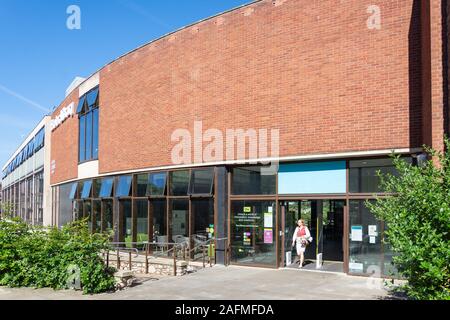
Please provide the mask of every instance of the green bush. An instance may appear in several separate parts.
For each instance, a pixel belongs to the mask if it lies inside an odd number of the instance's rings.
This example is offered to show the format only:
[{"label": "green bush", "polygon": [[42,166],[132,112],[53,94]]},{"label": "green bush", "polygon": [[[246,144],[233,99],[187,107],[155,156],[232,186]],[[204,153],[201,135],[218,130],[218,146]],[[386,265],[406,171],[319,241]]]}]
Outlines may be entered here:
[{"label": "green bush", "polygon": [[[381,175],[381,184],[384,191],[393,195],[383,198],[378,198],[374,203],[366,202],[367,207],[380,219],[385,221],[388,228],[386,235],[395,254],[393,262],[399,272],[409,283],[403,287],[410,298],[423,300],[440,299],[450,300],[450,232],[450,156],[448,152],[442,154],[427,148],[427,152],[436,159],[436,164],[432,161],[426,161],[423,166],[414,166],[404,161],[399,157],[394,157],[394,163],[398,171],[398,175]],[[450,150],[449,140],[446,140],[447,150]]]},{"label": "green bush", "polygon": [[100,253],[108,247],[108,235],[97,234],[93,235],[89,232],[86,221],[80,221],[69,224],[61,229],[30,226],[18,218],[3,217],[0,221],[0,285],[14,287],[34,287],[38,288],[49,287],[56,289],[62,289],[67,288],[71,277],[70,269],[78,274],[83,293],[88,294],[100,293],[113,289],[115,284],[113,274],[115,270],[111,268],[106,268]]}]

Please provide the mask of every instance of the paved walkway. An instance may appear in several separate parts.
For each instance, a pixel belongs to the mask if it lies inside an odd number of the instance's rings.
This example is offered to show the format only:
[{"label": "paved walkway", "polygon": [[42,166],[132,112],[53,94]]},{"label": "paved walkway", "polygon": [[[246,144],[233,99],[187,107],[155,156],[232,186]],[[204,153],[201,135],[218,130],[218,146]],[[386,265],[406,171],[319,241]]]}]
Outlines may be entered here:
[{"label": "paved walkway", "polygon": [[210,300],[220,299],[225,300],[293,300],[309,300],[313,299],[340,300],[380,299],[389,297],[387,291],[383,286],[383,281],[379,279],[349,276],[342,274],[329,273],[290,269],[277,270],[231,266],[230,267],[216,266],[211,269],[206,269],[181,277],[165,277],[158,280],[150,280],[128,289],[116,293],[91,296],[84,296],[77,292],[67,290],[61,291],[54,291],[50,289],[32,289],[24,288],[18,289],[0,288],[0,299],[31,299],[35,300],[46,299],[115,299],[122,300],[127,299],[150,300],[195,300],[199,299]]}]

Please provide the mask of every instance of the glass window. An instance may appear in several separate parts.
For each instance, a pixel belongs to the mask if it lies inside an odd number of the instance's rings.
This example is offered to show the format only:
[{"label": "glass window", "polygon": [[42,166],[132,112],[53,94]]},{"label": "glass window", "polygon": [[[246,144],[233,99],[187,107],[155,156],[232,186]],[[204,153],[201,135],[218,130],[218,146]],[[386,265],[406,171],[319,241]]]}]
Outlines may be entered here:
[{"label": "glass window", "polygon": [[86,124],[86,116],[84,115],[82,116],[80,116],[79,123],[79,161],[82,162],[86,160],[86,146],[85,148],[86,138],[85,132]]},{"label": "glass window", "polygon": [[166,207],[166,200],[152,200],[151,203],[153,222],[152,220],[153,226],[153,241],[159,243],[168,243],[167,230]]},{"label": "glass window", "polygon": [[92,198],[99,198],[99,194],[101,186],[101,179],[96,179],[93,181],[92,188]]},{"label": "glass window", "polygon": [[126,175],[128,176],[120,176],[118,179],[118,186],[116,190],[116,196],[119,197],[126,197],[130,196],[130,192],[131,188],[132,176],[130,175]]},{"label": "glass window", "polygon": [[105,178],[101,180],[101,186],[99,194],[100,199],[101,198],[107,198],[112,196],[112,190],[114,179],[112,178]]},{"label": "glass window", "polygon": [[[88,93],[87,96],[80,99],[80,104],[78,109],[79,119],[79,160],[80,162],[98,159],[99,127],[99,119],[98,96],[98,87]],[[81,106],[82,101],[85,101],[85,104]]]},{"label": "glass window", "polygon": [[350,273],[361,274],[371,274],[375,273],[381,276],[382,257],[381,222],[375,218],[365,205],[364,200],[351,200],[349,210],[350,217],[349,236],[349,269]]},{"label": "glass window", "polygon": [[86,99],[86,96],[85,95],[80,98],[79,103],[77,109],[77,114],[83,112],[84,112],[84,107]]},{"label": "glass window", "polygon": [[92,112],[90,112],[86,114],[86,135],[85,150],[85,154],[86,160],[89,160],[93,158],[92,155],[92,134],[93,130],[92,125]]},{"label": "glass window", "polygon": [[92,111],[93,118],[92,137],[92,158],[94,159],[98,159],[98,150],[99,136],[99,132],[98,128],[99,124],[99,110],[98,108]]},{"label": "glass window", "polygon": [[141,199],[137,199],[139,200],[135,200],[136,212],[136,240],[137,242],[141,242],[148,241],[148,201],[147,199],[143,200]]},{"label": "glass window", "polygon": [[171,195],[176,196],[187,196],[188,192],[189,184],[189,172],[190,171],[187,170],[183,171],[178,171],[170,172],[170,177]]},{"label": "glass window", "polygon": [[29,144],[28,147],[29,145],[29,149],[28,151],[30,158],[34,153],[34,139],[32,139]]},{"label": "glass window", "polygon": [[[191,252],[191,258],[195,260],[202,258],[202,249],[200,245],[204,244],[215,236],[214,213],[214,200],[211,198],[204,199],[194,198],[191,203],[192,212],[191,217],[190,226],[191,224],[191,248],[198,248]],[[213,250],[210,254],[214,254]]]},{"label": "glass window", "polygon": [[98,97],[98,91],[99,93],[98,87],[88,92],[86,98],[89,109],[93,108],[97,101]]},{"label": "glass window", "polygon": [[41,172],[35,175],[35,189],[34,193],[35,199],[35,221],[37,221],[37,224],[42,225],[43,223],[43,212],[44,190],[44,174],[42,170]]},{"label": "glass window", "polygon": [[84,201],[83,204],[84,210],[83,214],[83,218],[88,218],[88,224],[89,230],[93,231],[92,230],[93,226],[92,207],[91,201]]},{"label": "glass window", "polygon": [[122,226],[121,231],[119,237],[120,241],[118,242],[124,242],[126,243],[126,247],[131,247],[132,237],[132,219],[131,200],[124,200],[120,201],[120,206],[121,224]]},{"label": "glass window", "polygon": [[74,199],[74,196],[72,198],[72,194],[75,195],[76,194],[77,183],[67,184],[56,187],[60,191],[58,192],[59,198],[59,202],[56,204],[59,205],[59,213],[58,226],[61,227],[68,223],[72,221],[72,201],[70,201]]},{"label": "glass window", "polygon": [[79,220],[83,217],[83,202],[79,200],[73,202],[73,216],[72,220],[74,221]]},{"label": "glass window", "polygon": [[72,200],[76,198],[77,194],[76,195],[77,191],[78,183],[73,183],[71,187],[70,195],[70,199]]},{"label": "glass window", "polygon": [[84,182],[82,191],[81,195],[81,199],[86,199],[90,197],[91,190],[92,186],[92,180],[89,180]]},{"label": "glass window", "polygon": [[92,232],[95,233],[100,233],[102,229],[101,212],[101,201],[97,200],[95,201],[93,201],[93,228]]},{"label": "glass window", "polygon": [[232,261],[240,264],[251,265],[263,265],[275,267],[277,263],[276,242],[276,228],[275,201],[233,201],[231,205],[231,257]]},{"label": "glass window", "polygon": [[192,171],[190,182],[190,194],[210,194],[212,193],[214,174],[214,168],[209,169],[205,169],[193,170]]},{"label": "glass window", "polygon": [[136,196],[139,197],[144,197],[146,196],[148,180],[148,175],[146,174],[140,174],[142,175],[137,175],[137,185]]},{"label": "glass window", "polygon": [[164,172],[165,173],[157,173],[149,174],[148,181],[147,192],[146,196],[164,196],[165,192],[167,176],[168,175]]},{"label": "glass window", "polygon": [[36,152],[41,149],[44,145],[44,139],[45,135],[44,128],[43,128],[36,134],[35,139],[35,152]]},{"label": "glass window", "polygon": [[172,200],[169,215],[170,223],[169,221],[170,233],[171,237],[168,242],[183,243],[189,243],[189,200]]},{"label": "glass window", "polygon": [[392,277],[399,278],[400,276],[398,271],[396,267],[394,266],[393,261],[393,257],[397,255],[397,253],[393,252],[391,245],[389,243],[388,238],[384,232],[388,229],[386,224],[384,224],[383,237],[384,237],[383,246],[384,259],[383,260],[383,275],[390,277]]},{"label": "glass window", "polygon": [[[397,172],[390,158],[386,159],[370,159],[349,161],[349,188],[351,193],[366,193],[383,192],[380,186],[381,180],[377,173],[379,170],[382,175],[386,174],[397,175]],[[402,158],[410,164],[413,160],[409,157]]]},{"label": "glass window", "polygon": [[261,171],[262,167],[243,167],[239,168],[234,168],[232,171],[232,193],[236,195],[272,195],[276,193],[276,174],[268,175],[264,175]]},{"label": "glass window", "polygon": [[103,211],[102,230],[104,232],[106,232],[110,230],[113,230],[114,226],[113,215],[113,201],[111,200],[104,200],[103,203]]},{"label": "glass window", "polygon": [[192,201],[192,215],[193,235],[196,246],[202,242],[214,237],[214,203],[213,199],[205,199],[199,200],[197,199]]}]

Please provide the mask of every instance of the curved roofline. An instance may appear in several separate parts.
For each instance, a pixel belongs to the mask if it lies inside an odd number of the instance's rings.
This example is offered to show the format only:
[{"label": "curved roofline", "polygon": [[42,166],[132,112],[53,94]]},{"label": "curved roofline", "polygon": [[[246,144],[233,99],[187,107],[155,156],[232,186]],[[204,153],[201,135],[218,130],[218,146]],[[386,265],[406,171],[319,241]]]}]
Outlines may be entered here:
[{"label": "curved roofline", "polygon": [[[77,86],[73,88],[69,94],[79,87],[97,73],[113,63],[125,57],[142,48],[171,35],[201,23],[212,19],[225,14],[238,10],[245,7],[253,5],[260,2],[265,1],[266,0],[250,0],[251,2],[230,9],[208,17],[197,21],[187,25],[165,34],[142,45],[136,48],[129,51],[106,64],[101,67],[94,72],[87,76],[84,81],[78,84]],[[52,115],[56,108],[49,114]]]}]

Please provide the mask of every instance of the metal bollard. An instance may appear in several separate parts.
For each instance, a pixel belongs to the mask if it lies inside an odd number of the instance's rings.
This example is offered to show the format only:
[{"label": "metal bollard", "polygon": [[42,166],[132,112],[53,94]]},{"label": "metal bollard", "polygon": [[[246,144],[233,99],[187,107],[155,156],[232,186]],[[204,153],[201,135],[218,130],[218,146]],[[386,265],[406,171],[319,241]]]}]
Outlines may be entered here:
[{"label": "metal bollard", "polygon": [[203,246],[202,249],[202,254],[203,264],[203,268],[205,268],[205,246]]},{"label": "metal bollard", "polygon": [[173,256],[174,268],[174,276],[178,275],[177,274],[177,270],[176,259],[177,258],[176,247],[174,246]]},{"label": "metal bollard", "polygon": [[130,250],[129,255],[129,269],[131,272],[132,268],[132,254]]},{"label": "metal bollard", "polygon": [[146,250],[145,261],[145,272],[147,275],[149,271],[148,258],[148,250]]},{"label": "metal bollard", "polygon": [[211,251],[210,249],[208,254],[209,264],[211,268],[212,266],[212,260],[211,255]]}]

